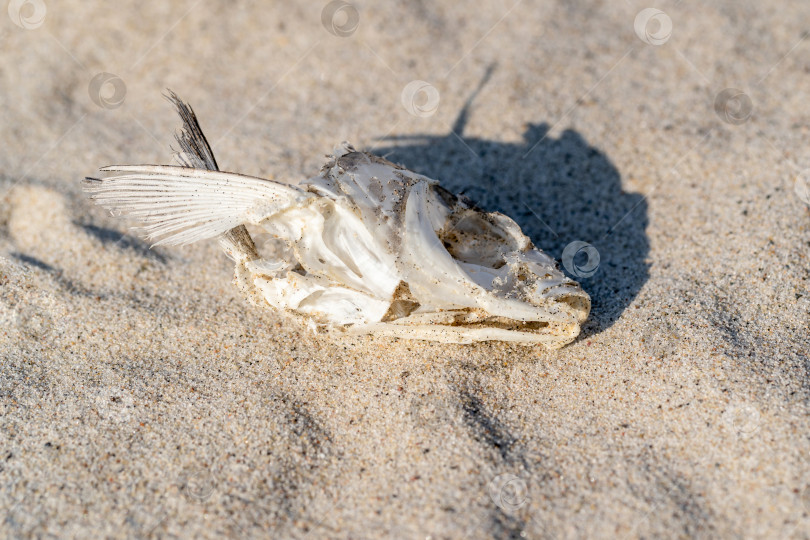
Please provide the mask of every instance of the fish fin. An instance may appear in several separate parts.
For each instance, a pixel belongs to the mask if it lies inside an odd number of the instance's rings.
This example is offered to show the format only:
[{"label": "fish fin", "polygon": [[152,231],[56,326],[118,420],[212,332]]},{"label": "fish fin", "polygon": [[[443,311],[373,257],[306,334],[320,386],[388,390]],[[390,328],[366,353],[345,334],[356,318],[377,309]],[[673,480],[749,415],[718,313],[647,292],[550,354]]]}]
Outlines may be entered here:
[{"label": "fish fin", "polygon": [[175,132],[175,139],[180,146],[181,150],[175,152],[174,157],[181,166],[200,169],[219,170],[216,160],[194,112],[190,105],[179,98],[175,92],[167,89],[167,93],[163,95],[175,108],[182,121],[182,127]]},{"label": "fish fin", "polygon": [[216,237],[244,223],[258,223],[261,219],[312,196],[298,187],[269,180],[231,173],[183,167],[154,165],[118,165],[102,168],[101,171],[123,173],[103,179],[87,178],[83,187],[97,203],[116,213],[130,215],[141,223],[145,237],[155,245],[185,245],[201,240]]},{"label": "fish fin", "polygon": [[[182,121],[182,127],[175,132],[175,138],[180,147],[174,156],[181,166],[218,171],[219,168],[211,148],[200,126],[195,113],[189,104],[180,99],[176,93],[167,88],[167,93],[163,95],[175,108]],[[222,234],[219,238],[219,243],[229,257],[235,260],[254,260],[259,258],[259,254],[251,237],[244,225],[239,225]]]}]

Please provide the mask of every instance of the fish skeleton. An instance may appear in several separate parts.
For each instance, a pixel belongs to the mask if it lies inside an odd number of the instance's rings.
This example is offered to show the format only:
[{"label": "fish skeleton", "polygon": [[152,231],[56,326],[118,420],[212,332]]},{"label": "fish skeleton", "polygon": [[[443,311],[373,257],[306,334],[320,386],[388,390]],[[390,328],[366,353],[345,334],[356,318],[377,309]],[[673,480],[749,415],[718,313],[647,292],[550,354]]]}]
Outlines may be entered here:
[{"label": "fish skeleton", "polygon": [[[498,212],[484,212],[472,202],[441,187],[437,181],[344,143],[322,168],[319,174],[297,185],[220,171],[192,109],[171,91],[166,97],[174,104],[184,124],[175,136],[183,151],[176,154],[180,165],[116,165],[100,169],[113,175],[103,179],[86,178],[84,188],[96,202],[118,215],[127,214],[139,222],[145,237],[155,245],[181,245],[216,238],[235,265],[235,282],[254,304],[268,306],[300,318],[316,329],[466,344],[493,339],[556,349],[574,341],[590,311],[590,297],[560,270],[555,260],[534,246],[514,220]],[[254,225],[268,234],[272,255],[261,255],[245,225]]]}]

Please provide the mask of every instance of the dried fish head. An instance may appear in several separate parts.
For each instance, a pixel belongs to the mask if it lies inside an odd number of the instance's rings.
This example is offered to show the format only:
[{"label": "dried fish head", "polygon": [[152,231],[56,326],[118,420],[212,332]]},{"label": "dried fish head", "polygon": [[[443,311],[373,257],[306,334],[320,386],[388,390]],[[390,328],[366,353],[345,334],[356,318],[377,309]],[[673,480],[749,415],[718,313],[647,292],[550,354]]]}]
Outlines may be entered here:
[{"label": "dried fish head", "polygon": [[[353,290],[362,290],[370,296],[368,301],[355,300],[353,332],[372,332],[397,336],[465,343],[491,339],[561,346],[575,338],[590,309],[590,299],[577,283],[564,276],[553,259],[535,247],[512,219],[498,212],[486,213],[470,202],[447,191],[435,181],[374,156],[348,147],[324,167],[320,175],[300,185],[336,204],[341,210],[328,210],[327,215],[342,215],[350,227],[336,224],[316,231],[302,243],[308,247],[318,243],[317,237],[329,238],[329,254],[339,254],[339,260],[318,266],[312,259],[322,256],[321,250],[298,249],[302,268],[332,281],[333,285],[354,281]],[[330,311],[317,314],[329,320]],[[331,323],[346,324],[332,318]]]},{"label": "dried fish head", "polygon": [[[86,188],[103,205],[143,221],[147,237],[159,244],[183,244],[216,236],[236,263],[236,279],[254,301],[306,319],[313,326],[350,332],[461,343],[495,340],[560,347],[575,339],[590,310],[590,299],[577,283],[566,277],[553,259],[535,247],[512,219],[498,212],[484,212],[469,201],[446,190],[434,180],[347,145],[337,152],[316,177],[294,185],[216,171],[215,161],[189,108],[177,100],[186,129],[178,138],[186,151],[200,156],[190,162],[197,167],[121,166],[104,169],[126,173],[100,181],[91,179]],[[261,227],[273,240],[276,249],[268,256],[259,255],[243,223]]]}]

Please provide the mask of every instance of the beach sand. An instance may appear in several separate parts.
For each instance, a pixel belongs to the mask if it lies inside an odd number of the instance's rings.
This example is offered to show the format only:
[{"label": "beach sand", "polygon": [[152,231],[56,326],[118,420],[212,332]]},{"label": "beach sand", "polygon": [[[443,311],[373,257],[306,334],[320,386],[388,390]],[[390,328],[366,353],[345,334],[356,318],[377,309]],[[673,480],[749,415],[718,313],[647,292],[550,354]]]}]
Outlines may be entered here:
[{"label": "beach sand", "polygon": [[[804,2],[666,2],[652,13],[640,2],[355,2],[351,5],[306,2],[271,4],[205,1],[100,3],[28,1],[15,21],[0,12],[0,439],[0,537],[492,538],[810,537],[810,376],[808,369],[810,302],[810,146],[810,7]],[[437,179],[446,187],[514,218],[537,245],[558,259],[573,241],[589,242],[600,254],[595,274],[578,280],[593,299],[592,313],[577,341],[558,351],[498,343],[451,345],[383,338],[315,334],[271,310],[252,307],[232,284],[232,265],[214,242],[154,249],[82,193],[80,180],[106,164],[170,163],[176,116],[161,94],[169,87],[193,105],[222,169],[293,182],[315,175],[330,151],[344,139]],[[403,88],[423,80],[436,91],[403,104]]]}]

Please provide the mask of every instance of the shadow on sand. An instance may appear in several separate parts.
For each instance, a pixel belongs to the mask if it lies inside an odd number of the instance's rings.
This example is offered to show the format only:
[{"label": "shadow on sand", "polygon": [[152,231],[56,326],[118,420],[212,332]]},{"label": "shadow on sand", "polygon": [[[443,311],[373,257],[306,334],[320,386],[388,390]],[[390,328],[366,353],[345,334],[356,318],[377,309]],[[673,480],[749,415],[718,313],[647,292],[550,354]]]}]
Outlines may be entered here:
[{"label": "shadow on sand", "polygon": [[[538,247],[560,260],[565,246],[574,241],[586,241],[598,250],[600,261],[595,273],[588,278],[572,274],[570,268],[563,268],[591,295],[593,304],[591,316],[584,329],[584,335],[592,335],[610,327],[634,298],[649,277],[647,225],[647,204],[642,194],[623,192],[619,172],[607,157],[575,131],[566,130],[557,138],[548,137],[550,127],[547,123],[529,124],[520,143],[506,143],[463,136],[472,101],[491,75],[491,69],[461,111],[451,133],[444,136],[420,135],[387,137],[383,146],[375,147],[372,152],[427,176],[440,180],[444,187],[456,193],[463,193],[487,211],[499,211],[513,218]],[[587,253],[581,252],[572,262],[581,268],[587,268]]]}]

